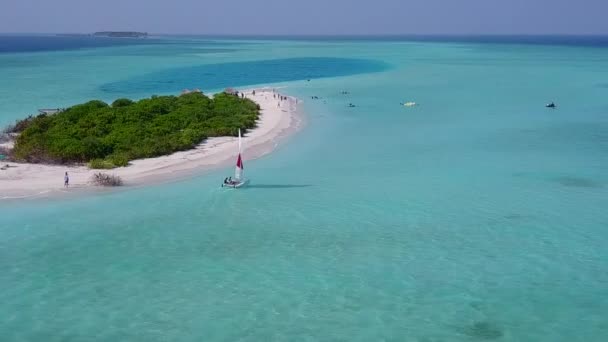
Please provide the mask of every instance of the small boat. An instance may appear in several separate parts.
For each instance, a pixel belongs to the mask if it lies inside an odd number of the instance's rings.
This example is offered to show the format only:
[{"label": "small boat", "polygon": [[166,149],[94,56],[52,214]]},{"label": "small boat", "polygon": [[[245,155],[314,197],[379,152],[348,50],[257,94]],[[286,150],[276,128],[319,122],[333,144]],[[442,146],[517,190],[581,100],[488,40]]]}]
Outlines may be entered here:
[{"label": "small boat", "polygon": [[228,178],[223,181],[222,187],[231,188],[235,189],[240,188],[248,184],[250,181],[244,178],[244,170],[241,152],[241,131],[239,128],[238,133],[238,151],[239,151],[237,159],[234,178]]},{"label": "small boat", "polygon": [[407,107],[412,107],[417,106],[417,103],[415,102],[406,102],[401,104],[404,106]]},{"label": "small boat", "polygon": [[552,109],[556,108],[556,104],[555,106],[554,102],[550,102],[552,103],[546,104],[546,108],[554,108]]}]

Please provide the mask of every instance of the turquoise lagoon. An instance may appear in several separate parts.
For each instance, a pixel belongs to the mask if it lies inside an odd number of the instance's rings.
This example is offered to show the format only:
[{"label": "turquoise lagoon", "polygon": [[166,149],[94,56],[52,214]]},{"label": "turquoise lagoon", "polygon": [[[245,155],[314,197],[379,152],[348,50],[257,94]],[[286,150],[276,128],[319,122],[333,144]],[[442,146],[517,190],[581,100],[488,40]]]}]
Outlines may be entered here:
[{"label": "turquoise lagoon", "polygon": [[[0,202],[0,341],[117,341],[288,341],[338,340],[359,341],[604,341],[608,336],[608,51],[607,47],[457,42],[342,40],[209,40],[190,36],[136,45],[0,54],[0,124],[5,125],[42,107],[61,107],[92,98],[138,97],[176,92],[190,86],[213,92],[227,86],[271,85],[304,100],[307,126],[270,155],[244,164],[253,184],[242,191],[223,191],[217,186],[228,170],[221,170],[170,183],[109,193],[62,198]],[[403,108],[402,101],[417,101],[419,107]],[[545,102],[556,101],[558,110],[544,109]]]}]

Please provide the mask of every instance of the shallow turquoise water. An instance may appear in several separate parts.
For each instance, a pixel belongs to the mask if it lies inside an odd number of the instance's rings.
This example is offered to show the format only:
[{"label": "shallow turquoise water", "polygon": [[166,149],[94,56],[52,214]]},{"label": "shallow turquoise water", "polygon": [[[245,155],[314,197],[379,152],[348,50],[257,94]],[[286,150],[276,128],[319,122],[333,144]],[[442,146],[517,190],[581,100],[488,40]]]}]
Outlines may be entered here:
[{"label": "shallow turquoise water", "polygon": [[[0,203],[0,340],[250,340],[575,341],[603,341],[608,335],[608,175],[608,87],[608,49],[522,45],[373,42],[259,42],[229,45],[231,51],[195,54],[197,43],[124,47],[0,56],[0,123],[7,123],[39,107],[63,106],[93,97],[112,100],[102,86],[201,65],[312,57],[365,59],[391,65],[383,71],[281,83],[287,93],[306,99],[307,127],[271,155],[245,164],[253,186],[242,191],[223,192],[216,186],[228,169],[174,183],[80,198]],[[418,101],[419,108],[403,108],[401,101]],[[553,100],[560,107],[552,112],[543,106]],[[142,96],[134,89],[125,96]]]}]

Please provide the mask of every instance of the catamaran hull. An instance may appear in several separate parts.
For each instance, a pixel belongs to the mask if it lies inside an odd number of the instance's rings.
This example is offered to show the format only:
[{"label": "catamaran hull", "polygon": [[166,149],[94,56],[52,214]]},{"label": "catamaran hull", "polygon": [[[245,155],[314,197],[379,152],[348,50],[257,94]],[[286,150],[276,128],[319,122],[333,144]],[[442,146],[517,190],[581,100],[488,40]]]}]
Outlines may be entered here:
[{"label": "catamaran hull", "polygon": [[230,188],[235,189],[240,188],[248,184],[249,181],[243,177],[243,169],[244,171],[241,153],[241,131],[239,127],[238,134],[238,138],[239,150],[235,171],[235,175],[229,183],[223,183],[222,186],[224,188]]},{"label": "catamaran hull", "polygon": [[249,182],[249,180],[245,180],[239,183],[231,184],[222,184],[222,187],[227,188],[231,188],[235,189],[240,188],[247,185]]}]

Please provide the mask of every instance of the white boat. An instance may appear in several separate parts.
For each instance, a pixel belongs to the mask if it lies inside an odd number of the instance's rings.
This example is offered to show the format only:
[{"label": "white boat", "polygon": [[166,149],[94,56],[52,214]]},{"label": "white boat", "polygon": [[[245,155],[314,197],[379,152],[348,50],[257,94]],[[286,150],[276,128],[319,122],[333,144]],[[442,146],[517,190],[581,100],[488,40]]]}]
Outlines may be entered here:
[{"label": "white boat", "polygon": [[403,106],[410,107],[418,106],[417,105],[417,103],[415,102],[407,102],[403,103]]},{"label": "white boat", "polygon": [[248,184],[249,180],[244,178],[244,170],[241,152],[241,132],[239,128],[238,135],[238,141],[239,151],[236,164],[234,178],[225,179],[221,187],[234,188],[240,188]]}]

